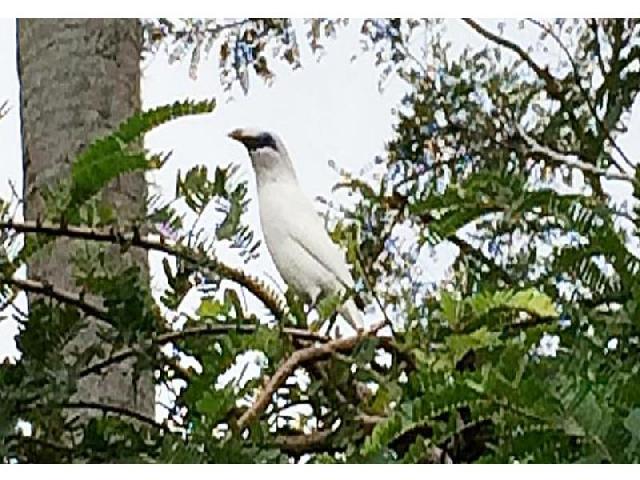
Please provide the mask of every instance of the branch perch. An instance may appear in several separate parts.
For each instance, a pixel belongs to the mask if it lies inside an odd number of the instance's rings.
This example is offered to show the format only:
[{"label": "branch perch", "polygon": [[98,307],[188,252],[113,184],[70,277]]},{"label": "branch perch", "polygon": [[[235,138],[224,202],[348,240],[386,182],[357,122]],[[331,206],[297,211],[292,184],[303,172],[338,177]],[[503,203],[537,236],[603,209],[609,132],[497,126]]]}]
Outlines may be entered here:
[{"label": "branch perch", "polygon": [[232,281],[245,288],[257,298],[279,319],[284,316],[281,300],[272,292],[266,290],[258,280],[244,272],[224,264],[204,252],[196,252],[182,245],[177,244],[171,245],[162,237],[158,240],[153,240],[148,237],[141,236],[138,229],[134,228],[128,232],[122,232],[113,227],[107,230],[96,229],[87,227],[68,225],[59,225],[34,221],[16,222],[10,220],[0,222],[0,230],[12,230],[22,233],[32,233],[110,243],[122,246],[129,246],[166,253],[203,268],[210,272]]},{"label": "branch perch", "polygon": [[361,340],[375,334],[379,330],[386,325],[386,321],[382,321],[373,326],[370,330],[360,332],[355,336],[337,339],[333,340],[322,345],[312,346],[296,351],[282,364],[268,381],[265,386],[249,409],[245,411],[238,421],[237,425],[240,430],[246,427],[266,409],[270,402],[273,394],[287,379],[299,365],[325,357],[337,352],[350,350],[356,346]]}]

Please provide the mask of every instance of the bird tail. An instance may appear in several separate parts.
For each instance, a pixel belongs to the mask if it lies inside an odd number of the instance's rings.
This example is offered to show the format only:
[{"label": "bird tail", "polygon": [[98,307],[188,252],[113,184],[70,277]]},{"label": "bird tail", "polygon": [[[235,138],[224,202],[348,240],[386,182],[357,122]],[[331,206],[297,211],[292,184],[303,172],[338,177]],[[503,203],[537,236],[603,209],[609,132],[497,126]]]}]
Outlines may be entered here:
[{"label": "bird tail", "polygon": [[353,299],[349,299],[337,310],[345,319],[356,331],[364,329],[364,320],[362,314],[356,305]]}]

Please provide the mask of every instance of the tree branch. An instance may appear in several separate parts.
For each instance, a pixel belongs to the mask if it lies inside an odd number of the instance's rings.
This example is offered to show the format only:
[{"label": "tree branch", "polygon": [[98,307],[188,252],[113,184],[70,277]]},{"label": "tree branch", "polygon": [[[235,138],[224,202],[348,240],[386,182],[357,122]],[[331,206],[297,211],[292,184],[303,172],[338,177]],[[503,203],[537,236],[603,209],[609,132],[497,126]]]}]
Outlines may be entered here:
[{"label": "tree branch", "polygon": [[109,243],[124,246],[131,246],[148,250],[160,251],[184,260],[215,274],[230,280],[247,289],[267,307],[278,320],[284,316],[282,302],[272,291],[268,291],[260,281],[242,271],[226,265],[202,251],[197,252],[179,244],[169,245],[162,236],[158,241],[140,235],[139,229],[135,227],[129,232],[122,232],[114,227],[107,230],[103,230],[85,227],[60,224],[44,223],[37,221],[16,222],[10,220],[0,222],[0,230],[12,230],[22,233],[34,233],[59,237],[64,237]]},{"label": "tree branch", "polygon": [[548,91],[554,98],[561,96],[560,88],[556,79],[550,73],[548,69],[544,69],[534,62],[530,55],[517,44],[506,39],[489,31],[473,20],[469,18],[464,18],[463,21],[479,34],[491,41],[512,51],[520,57],[536,74],[540,78],[544,81]]},{"label": "tree branch", "polygon": [[[526,20],[541,29],[553,39],[563,51],[572,67],[575,82],[582,94],[589,109],[591,114],[607,139],[629,167],[635,168],[635,166],[615,140],[607,127],[599,116],[595,107],[592,102],[588,92],[582,85],[580,81],[578,66],[575,60],[566,46],[561,39],[550,27],[535,19],[529,18]],[[598,50],[597,55],[600,64],[600,68],[604,77],[608,75],[605,71],[600,53]],[[610,159],[621,172],[625,171],[614,158]],[[596,43],[599,47],[599,42],[597,38],[597,24],[594,33],[596,36]]]},{"label": "tree branch", "polygon": [[[305,434],[278,435],[273,442],[274,445],[289,455],[299,456],[305,454],[324,452],[331,450],[340,451],[340,448],[332,448],[331,437],[337,432],[330,429],[324,429]],[[425,460],[429,463],[437,464],[442,463],[449,464],[454,463],[446,451],[435,445],[431,445],[429,451],[425,453]],[[358,422],[360,422],[366,434],[369,434],[374,427],[379,423],[387,419],[386,417],[362,415],[354,419]]]},{"label": "tree branch", "polygon": [[530,147],[534,153],[539,153],[553,161],[559,163],[591,173],[605,178],[611,180],[617,180],[630,182],[635,185],[637,183],[634,176],[623,172],[610,172],[604,169],[595,166],[572,156],[559,153],[541,145],[524,131],[524,129],[517,123],[516,128],[520,135]]},{"label": "tree branch", "polygon": [[359,343],[362,339],[375,334],[381,328],[387,324],[385,320],[374,325],[370,330],[361,332],[351,337],[336,339],[321,345],[308,347],[294,352],[288,359],[284,361],[269,380],[252,405],[249,409],[245,411],[238,421],[237,425],[240,431],[246,427],[267,408],[271,400],[273,393],[281,386],[300,364],[317,360],[333,354],[334,352],[350,350]]},{"label": "tree branch", "polygon": [[275,446],[288,454],[297,456],[310,453],[325,452],[331,445],[330,438],[335,432],[329,429],[315,431],[309,434],[278,435],[273,442]]},{"label": "tree branch", "polygon": [[[93,304],[84,300],[84,295],[65,291],[48,284],[27,279],[19,279],[12,277],[1,281],[28,292],[45,295],[63,303],[71,305],[81,310],[87,314],[109,323],[108,310],[101,306]],[[244,324],[238,325],[230,325],[221,324],[196,327],[161,334],[151,340],[151,345],[162,345],[194,336],[227,334],[232,332],[247,333],[254,333],[261,325]],[[126,348],[103,360],[80,371],[80,377],[99,372],[110,365],[124,360],[134,355],[145,347],[141,346]],[[285,327],[278,330],[297,339],[326,343],[332,339],[308,330]]]},{"label": "tree branch", "polygon": [[14,277],[1,279],[0,283],[11,285],[30,293],[40,294],[54,299],[59,302],[71,305],[94,317],[110,323],[107,309],[101,306],[85,301],[83,293],[73,293],[57,288],[50,284],[27,279],[18,279]]},{"label": "tree branch", "polygon": [[171,431],[167,425],[158,422],[154,419],[146,416],[135,411],[126,408],[113,405],[108,405],[95,402],[78,401],[76,402],[66,402],[60,405],[61,408],[68,409],[73,409],[96,410],[106,414],[110,413],[137,420],[140,422],[161,430],[167,433],[171,433]]},{"label": "tree branch", "polygon": [[[188,328],[182,330],[163,333],[151,339],[148,345],[141,345],[125,348],[102,360],[79,371],[79,377],[99,373],[104,369],[113,364],[118,363],[138,353],[144,349],[153,346],[159,346],[194,336],[219,335],[235,332],[240,333],[254,333],[258,328],[267,326],[255,324],[244,324],[236,325],[219,324]],[[45,283],[27,279],[23,280],[12,277],[2,281],[28,292],[45,295],[63,303],[71,305],[90,315],[110,323],[110,318],[108,314],[108,310],[101,306],[85,301],[82,294],[75,294],[55,287]],[[284,327],[277,330],[296,339],[324,343],[330,343],[333,338],[307,330],[289,327]],[[399,353],[411,360],[410,356],[400,350],[391,339],[382,339],[381,346],[386,347]]]},{"label": "tree branch", "polygon": [[[227,334],[232,332],[249,333],[255,332],[261,325],[211,325],[209,326],[188,328],[180,331],[164,333],[151,340],[153,345],[161,345],[193,336]],[[111,356],[84,369],[79,372],[80,377],[99,372],[110,365],[120,362],[134,355],[140,351],[143,346],[137,346],[123,349]],[[330,342],[330,338],[310,331],[286,327],[279,330],[286,334],[299,339],[323,342]]]},{"label": "tree branch", "polygon": [[96,402],[79,401],[68,402],[48,404],[44,403],[23,406],[16,409],[17,413],[25,413],[32,410],[43,409],[75,409],[94,410],[109,414],[109,413],[137,420],[142,423],[164,431],[166,433],[172,433],[168,426],[138,412],[122,407],[113,405],[109,405]]},{"label": "tree branch", "polygon": [[[567,106],[566,96],[562,90],[561,86],[555,77],[549,72],[548,68],[542,68],[518,45],[489,31],[471,19],[463,19],[463,21],[480,34],[489,40],[514,52],[544,81],[546,90],[552,98],[560,102],[569,116],[573,125],[574,132],[578,137],[583,136],[576,119],[571,106]],[[631,164],[625,154],[619,147],[597,115],[591,106],[587,95],[585,97],[587,104],[591,109],[590,110],[599,126],[604,129],[605,136],[627,162]],[[612,162],[621,172],[624,171],[615,159],[611,157]],[[575,76],[578,88],[582,90],[579,79]],[[604,194],[598,186],[594,185],[600,195]]]}]

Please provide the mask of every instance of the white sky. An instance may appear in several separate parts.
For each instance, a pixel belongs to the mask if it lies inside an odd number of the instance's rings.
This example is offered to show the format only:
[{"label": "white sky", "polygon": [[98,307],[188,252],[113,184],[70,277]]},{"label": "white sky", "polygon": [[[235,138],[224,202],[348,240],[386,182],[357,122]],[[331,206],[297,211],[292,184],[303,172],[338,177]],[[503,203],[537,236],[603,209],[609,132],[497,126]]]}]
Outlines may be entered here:
[{"label": "white sky", "polygon": [[[258,79],[253,79],[248,96],[237,93],[233,101],[225,102],[226,97],[219,85],[216,59],[212,58],[201,65],[197,80],[190,80],[187,61],[169,66],[165,54],[160,54],[143,67],[142,94],[143,106],[147,108],[189,98],[198,99],[215,97],[219,100],[217,109],[211,114],[174,121],[153,131],[145,141],[151,150],[174,151],[170,162],[152,177],[169,199],[174,192],[177,169],[184,172],[193,165],[206,164],[212,170],[217,166],[234,162],[242,165],[242,174],[250,180],[250,196],[255,199],[254,184],[247,155],[242,146],[225,136],[232,129],[245,126],[255,126],[276,132],[283,138],[291,155],[303,187],[312,198],[318,195],[332,197],[331,188],[338,177],[328,165],[328,160],[333,158],[338,166],[356,172],[372,160],[375,155],[383,153],[384,142],[391,137],[393,117],[391,111],[398,103],[406,88],[398,78],[389,83],[382,95],[377,89],[379,74],[370,55],[362,55],[354,63],[349,60],[358,47],[359,25],[355,20],[350,27],[339,34],[337,40],[327,42],[327,53],[318,64],[313,59],[302,35],[299,41],[302,46],[303,68],[293,72],[287,67],[276,68],[277,77],[272,87],[267,87]],[[18,86],[15,65],[15,25],[13,19],[0,19],[0,104],[7,99],[11,108],[9,115],[0,121],[0,141],[3,157],[0,173],[0,198],[9,198],[8,179],[13,180],[20,192],[22,178],[18,110]],[[456,51],[468,44],[481,45],[486,43],[458,21],[450,21],[447,26]],[[0,325],[0,357],[16,354],[13,338],[16,326],[12,320],[1,320]],[[249,265],[253,273],[260,275],[267,271],[271,277],[278,277],[268,255],[263,254],[260,259]],[[628,135],[620,142],[631,158],[640,158],[640,141]],[[259,231],[256,202],[251,202],[248,214],[251,224]],[[435,276],[441,272],[452,254],[450,250],[439,258]],[[509,30],[511,37],[524,42],[531,41],[532,36]],[[152,271],[159,268],[158,257],[152,254]],[[640,122],[637,107],[630,131]],[[222,252],[222,257],[231,263],[234,259]]]}]

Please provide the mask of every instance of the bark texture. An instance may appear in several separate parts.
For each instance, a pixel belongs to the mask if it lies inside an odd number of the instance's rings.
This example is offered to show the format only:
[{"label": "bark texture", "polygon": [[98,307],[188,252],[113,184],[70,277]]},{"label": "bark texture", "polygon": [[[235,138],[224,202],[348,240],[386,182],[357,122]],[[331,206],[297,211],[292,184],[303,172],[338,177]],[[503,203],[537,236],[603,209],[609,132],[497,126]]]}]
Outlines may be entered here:
[{"label": "bark texture", "polygon": [[[22,123],[25,218],[31,220],[47,218],[47,209],[42,196],[43,189],[54,185],[69,174],[71,162],[80,151],[97,137],[105,135],[140,108],[140,60],[142,37],[139,21],[131,19],[59,19],[55,20],[18,20],[18,52],[17,57],[21,94],[21,117]],[[126,362],[112,368],[102,375],[91,375],[82,380],[74,400],[120,406],[153,417],[155,396],[152,373],[147,371],[137,379],[133,374],[132,364]],[[46,281],[65,290],[77,290],[74,284],[72,259],[79,241],[58,240],[32,259],[29,265],[29,277]],[[103,194],[123,222],[143,215],[145,210],[146,185],[143,173],[118,178]],[[97,336],[98,320],[92,319],[88,328],[69,344],[67,352],[80,351],[101,341]],[[148,276],[147,257],[143,252],[131,252],[123,255],[118,251],[108,257],[115,262],[136,262]],[[108,345],[101,345],[106,356],[112,348]],[[83,412],[80,416],[89,416],[92,412]]]}]

